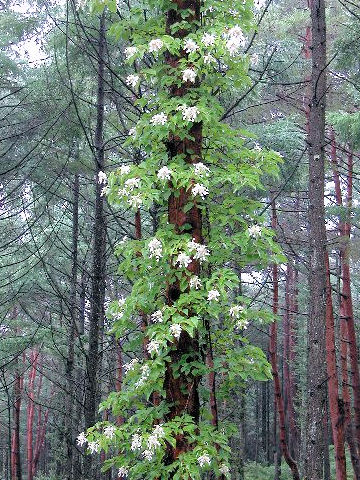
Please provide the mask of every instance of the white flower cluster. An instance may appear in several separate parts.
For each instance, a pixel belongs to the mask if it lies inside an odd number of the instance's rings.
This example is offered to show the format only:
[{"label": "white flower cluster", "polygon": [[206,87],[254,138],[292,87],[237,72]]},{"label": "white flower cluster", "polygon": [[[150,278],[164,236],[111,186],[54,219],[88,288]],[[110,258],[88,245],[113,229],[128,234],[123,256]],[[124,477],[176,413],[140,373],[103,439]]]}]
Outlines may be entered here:
[{"label": "white flower cluster", "polygon": [[88,442],[88,448],[91,454],[98,453],[100,449],[100,445],[98,441]]},{"label": "white flower cluster", "polygon": [[120,175],[126,175],[131,172],[131,167],[128,165],[122,165],[120,168]]},{"label": "white flower cluster", "polygon": [[204,33],[201,39],[202,44],[206,47],[209,47],[214,45],[215,43],[216,37],[214,34]]},{"label": "white flower cluster", "polygon": [[184,45],[184,49],[187,54],[192,53],[198,50],[199,48],[199,47],[193,39],[188,38],[188,39],[185,40]]},{"label": "white flower cluster", "polygon": [[127,60],[128,60],[134,56],[135,56],[138,51],[137,47],[133,46],[132,46],[125,48],[125,55]]},{"label": "white flower cluster", "polygon": [[192,194],[194,197],[199,196],[204,200],[205,198],[209,193],[208,189],[202,184],[196,183],[192,188]]},{"label": "white flower cluster", "polygon": [[101,171],[99,171],[98,174],[98,183],[101,185],[106,185],[107,181],[107,177],[106,173],[105,173]]},{"label": "white flower cluster", "polygon": [[106,438],[113,439],[115,436],[115,432],[116,430],[114,426],[112,425],[108,425],[104,430],[104,434]]},{"label": "white flower cluster", "polygon": [[229,475],[230,471],[229,467],[227,465],[223,464],[221,466],[220,464],[219,471],[220,473],[226,476]]},{"label": "white flower cluster", "polygon": [[216,62],[216,60],[214,56],[210,54],[205,54],[203,57],[204,64],[207,64],[208,65],[212,63]]},{"label": "white flower cluster", "polygon": [[194,275],[194,276],[190,278],[190,280],[189,284],[191,289],[193,289],[197,290],[201,288],[202,287],[202,283],[198,276],[196,275]]},{"label": "white flower cluster", "polygon": [[149,250],[149,258],[151,258],[155,257],[157,262],[162,258],[162,244],[158,239],[154,238],[149,242],[148,246]]},{"label": "white flower cluster", "polygon": [[207,258],[210,254],[210,252],[206,245],[201,244],[197,243],[194,239],[189,242],[188,243],[188,247],[190,251],[191,252],[195,252],[194,254],[194,258],[195,260],[199,260],[200,262],[201,263],[207,260]]},{"label": "white flower cluster", "polygon": [[87,439],[85,433],[83,432],[81,432],[78,436],[76,441],[78,446],[80,446],[80,447],[86,444],[87,443]]},{"label": "white flower cluster", "polygon": [[203,453],[202,455],[197,458],[198,464],[199,462],[200,467],[202,467],[206,465],[210,465],[211,463],[211,458],[208,453]]},{"label": "white flower cluster", "polygon": [[162,323],[163,321],[163,314],[161,310],[157,310],[159,311],[154,312],[150,317],[152,321],[152,322],[157,323]]},{"label": "white flower cluster", "polygon": [[243,318],[244,319],[238,319],[236,323],[236,328],[241,329],[247,329],[248,325],[249,325],[249,321],[247,319]]},{"label": "white flower cluster", "polygon": [[148,365],[144,365],[140,368],[141,372],[141,376],[139,380],[135,383],[135,388],[139,388],[140,387],[145,383],[148,378],[150,374],[150,368]]},{"label": "white flower cluster", "polygon": [[266,6],[266,0],[254,0],[254,7],[258,10],[260,10]]},{"label": "white flower cluster", "polygon": [[220,294],[218,290],[214,289],[208,292],[208,300],[211,301],[218,301],[220,296]]},{"label": "white flower cluster", "polygon": [[188,68],[183,71],[183,77],[182,77],[184,82],[188,82],[195,83],[196,78],[197,74],[195,70],[192,68]]},{"label": "white flower cluster", "polygon": [[160,39],[154,39],[149,42],[149,52],[152,53],[160,51],[163,47],[164,44],[162,40]]},{"label": "white flower cluster", "polygon": [[126,374],[130,371],[134,370],[136,366],[137,365],[139,364],[139,360],[136,358],[135,358],[130,361],[130,362],[123,365],[123,367],[125,371]]},{"label": "white flower cluster", "polygon": [[118,477],[121,478],[128,476],[129,470],[125,467],[123,466],[119,468],[118,473]]},{"label": "white flower cluster", "polygon": [[167,166],[162,166],[164,167],[160,168],[157,174],[157,177],[161,180],[170,180],[172,172]]},{"label": "white flower cluster", "polygon": [[230,56],[234,56],[240,52],[241,48],[244,48],[246,42],[245,37],[241,29],[238,25],[237,25],[228,30],[226,34],[227,41],[226,42],[226,47],[230,54]]},{"label": "white flower cluster", "polygon": [[135,88],[139,82],[140,78],[139,75],[133,74],[129,75],[128,75],[125,81],[125,83],[133,88]]},{"label": "white flower cluster", "polygon": [[[125,181],[123,189],[119,189],[118,193],[120,197],[129,197],[127,201],[131,207],[135,208],[139,208],[143,201],[140,193],[134,194],[134,189],[139,188],[141,183],[140,178],[130,178]],[[121,174],[121,169],[124,169],[124,172],[128,173],[130,168],[129,166],[123,166],[119,169]]]},{"label": "white flower cluster", "polygon": [[156,114],[150,119],[150,123],[155,126],[158,125],[164,125],[166,124],[168,120],[168,116],[163,112],[158,113],[160,114]]},{"label": "white flower cluster", "polygon": [[142,437],[140,434],[136,433],[132,436],[132,440],[131,447],[130,447],[132,451],[140,450],[142,445]]},{"label": "white flower cluster", "polygon": [[175,324],[170,325],[170,331],[173,336],[178,340],[180,337],[182,330],[182,328],[180,324],[175,323]]},{"label": "white flower cluster", "polygon": [[258,225],[253,225],[248,228],[248,232],[249,236],[253,238],[257,238],[261,236],[262,230],[260,226]]},{"label": "white flower cluster", "polygon": [[155,340],[150,340],[146,347],[146,348],[149,354],[151,355],[155,354],[153,353],[159,354],[160,350],[160,344],[159,342]]},{"label": "white flower cluster", "polygon": [[150,434],[147,440],[147,446],[146,450],[144,450],[142,454],[145,459],[149,461],[151,461],[153,457],[154,453],[157,448],[161,446],[161,444],[159,440],[164,437],[165,433],[163,428],[162,425],[156,425],[151,435]]},{"label": "white flower cluster", "polygon": [[185,253],[183,252],[179,254],[175,263],[176,264],[180,264],[178,265],[182,268],[187,268],[188,266],[191,262],[191,257]]},{"label": "white flower cluster", "polygon": [[186,105],[181,105],[177,107],[177,110],[182,112],[182,116],[184,121],[193,122],[195,122],[200,112],[198,108],[199,107],[194,106],[190,107]]},{"label": "white flower cluster", "polygon": [[210,169],[205,165],[201,162],[199,162],[194,164],[193,163],[194,171],[195,175],[198,176],[203,176],[201,175],[209,176]]},{"label": "white flower cluster", "polygon": [[238,319],[241,313],[244,309],[244,307],[240,305],[235,305],[231,307],[229,312],[231,317],[234,318]]}]

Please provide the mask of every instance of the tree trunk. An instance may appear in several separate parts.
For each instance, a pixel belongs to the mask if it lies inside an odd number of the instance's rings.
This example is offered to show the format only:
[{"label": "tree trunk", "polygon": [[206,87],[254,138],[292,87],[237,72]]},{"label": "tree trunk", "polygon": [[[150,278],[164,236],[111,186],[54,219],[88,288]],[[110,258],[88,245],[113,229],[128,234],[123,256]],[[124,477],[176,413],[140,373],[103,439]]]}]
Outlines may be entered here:
[{"label": "tree trunk", "polygon": [[310,101],[308,142],[309,158],[309,242],[310,246],[309,263],[309,307],[307,361],[307,399],[306,432],[307,437],[305,461],[305,480],[323,480],[323,417],[325,413],[326,388],[325,337],[326,284],[325,260],[326,242],[324,198],[325,124],[326,84],[326,33],[325,0],[313,0],[311,4],[312,46],[311,103]]},{"label": "tree trunk", "polygon": [[328,392],[330,416],[333,437],[335,457],[336,476],[336,480],[346,480],[346,469],[344,425],[344,410],[343,403],[339,396],[338,378],[336,356],[335,331],[332,298],[332,290],[330,278],[330,272],[328,255],[326,255],[326,269],[327,273],[326,278],[326,349],[328,384]]},{"label": "tree trunk", "polygon": [[[293,458],[291,457],[286,440],[285,415],[284,404],[281,389],[280,381],[277,364],[277,323],[275,321],[271,323],[269,335],[270,336],[269,347],[270,362],[272,367],[272,371],[274,384],[274,391],[279,423],[279,440],[281,451],[292,473],[294,480],[300,480],[300,477],[297,465]],[[278,290],[278,268],[275,263],[273,266],[273,306],[272,308],[275,318],[278,314],[279,293]],[[272,227],[276,232],[277,223],[275,201],[272,201]]]},{"label": "tree trunk", "polygon": [[12,436],[11,449],[11,476],[12,480],[22,480],[21,458],[20,439],[20,421],[21,405],[23,385],[23,374],[21,374],[17,364],[15,373],[14,390],[14,424]]},{"label": "tree trunk", "polygon": [[37,365],[39,353],[35,350],[30,353],[31,368],[29,376],[29,380],[27,390],[28,399],[27,416],[27,474],[28,480],[33,480],[33,432],[34,410],[34,384],[36,376],[37,370]]},{"label": "tree trunk", "polygon": [[[85,418],[85,427],[88,428],[95,424],[99,397],[99,371],[101,363],[100,338],[103,326],[104,316],[105,276],[105,263],[106,227],[105,223],[104,202],[101,192],[102,187],[98,179],[99,172],[105,168],[103,132],[104,124],[105,90],[104,78],[105,68],[104,56],[105,52],[105,12],[100,16],[100,24],[98,48],[98,70],[97,115],[95,138],[95,172],[96,176],[95,185],[95,211],[93,257],[91,308],[88,351],[86,363],[86,369]],[[85,477],[89,479],[94,476],[92,472],[92,456],[85,456]]]},{"label": "tree trunk", "polygon": [[[170,420],[177,416],[188,415],[192,418],[195,424],[199,422],[200,410],[200,405],[198,388],[199,380],[197,376],[174,373],[173,366],[179,363],[185,354],[189,362],[194,361],[199,356],[199,347],[196,331],[193,338],[183,330],[180,335],[175,349],[170,351],[169,355],[170,359],[166,366],[164,386],[166,401],[169,406],[169,410],[165,420]],[[176,193],[171,195],[168,202],[168,215],[169,223],[173,225],[176,233],[180,235],[184,232],[183,225],[190,225],[186,231],[198,243],[202,243],[202,221],[201,212],[188,190],[181,188]],[[186,163],[195,163],[201,161],[202,149],[202,124],[195,122],[189,132],[193,139],[181,139],[175,136],[169,137],[167,144],[169,160],[178,155],[183,155]],[[171,33],[172,26],[185,20],[192,24],[200,21],[200,0],[172,0],[171,5],[167,13],[166,26],[167,34]],[[166,456],[166,463],[170,464],[183,453],[191,450],[192,446],[185,434],[178,434],[175,447],[169,445]],[[167,286],[166,298],[168,305],[172,305],[181,295],[180,285],[178,281]],[[174,97],[181,97],[187,93],[190,87],[185,84],[179,87],[175,85],[170,87],[170,94]],[[180,61],[186,57],[185,51],[180,57],[167,53],[166,60],[171,67],[177,67]],[[187,268],[193,274],[199,274],[199,261],[193,261]],[[183,39],[189,32],[183,29],[177,31],[174,35]],[[193,207],[185,213],[185,206],[189,203],[193,203]]]},{"label": "tree trunk", "polygon": [[70,307],[70,314],[68,334],[68,348],[65,371],[66,383],[65,420],[66,461],[65,466],[65,475],[68,480],[73,480],[73,419],[74,411],[73,407],[76,396],[74,381],[74,354],[75,340],[77,332],[77,283],[78,261],[78,238],[79,234],[78,229],[79,203],[79,175],[76,173],[74,177],[73,188],[73,196],[72,201],[73,205],[72,214],[72,267],[69,305]]}]

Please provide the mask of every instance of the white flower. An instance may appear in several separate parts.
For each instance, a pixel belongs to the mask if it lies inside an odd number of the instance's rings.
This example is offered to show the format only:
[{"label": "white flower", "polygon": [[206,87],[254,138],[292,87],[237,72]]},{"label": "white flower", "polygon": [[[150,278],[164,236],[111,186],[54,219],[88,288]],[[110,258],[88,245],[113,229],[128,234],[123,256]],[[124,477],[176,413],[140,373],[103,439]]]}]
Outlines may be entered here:
[{"label": "white flower", "polygon": [[255,238],[259,237],[261,234],[262,230],[260,226],[258,225],[253,225],[248,228],[248,233],[250,237]]},{"label": "white flower", "polygon": [[154,39],[149,42],[149,52],[157,52],[162,49],[162,48],[164,44],[162,40],[160,39]]},{"label": "white flower", "polygon": [[125,371],[125,373],[129,373],[127,372],[134,370],[135,366],[138,364],[139,364],[139,360],[136,358],[135,358],[130,361],[130,362],[123,365],[123,367]]},{"label": "white flower", "polygon": [[127,476],[129,472],[127,468],[123,466],[119,468],[118,473],[118,477],[125,477]]},{"label": "white flower", "polygon": [[142,436],[139,434],[137,433],[133,435],[132,438],[131,450],[134,451],[139,450],[141,449],[142,441]]},{"label": "white flower", "polygon": [[149,242],[148,246],[150,254],[149,255],[150,259],[151,258],[155,257],[157,262],[159,261],[162,256],[162,244],[158,239],[154,238]]},{"label": "white flower", "polygon": [[172,324],[170,327],[170,331],[173,336],[177,339],[179,339],[181,334],[182,328],[180,324]]},{"label": "white flower", "polygon": [[127,190],[130,191],[134,190],[134,188],[139,188],[140,186],[140,178],[136,178],[131,178],[125,181],[124,185]]},{"label": "white flower", "polygon": [[82,446],[87,443],[87,439],[85,434],[86,433],[82,432],[78,435],[77,440],[77,445]]},{"label": "white flower", "polygon": [[214,62],[216,62],[216,61],[215,57],[210,54],[207,54],[203,56],[204,63],[206,64],[210,64]]},{"label": "white flower", "polygon": [[254,7],[258,10],[259,10],[265,7],[266,5],[266,0],[254,0]]},{"label": "white flower", "polygon": [[148,450],[152,451],[153,450],[161,446],[161,445],[158,439],[157,435],[151,435],[148,437],[147,444]]},{"label": "white flower", "polygon": [[190,53],[194,52],[199,49],[199,47],[194,40],[190,39],[186,39],[186,40],[184,43],[184,51],[185,49],[186,53]]},{"label": "white flower", "polygon": [[156,425],[153,432],[153,435],[155,435],[159,438],[161,438],[165,436],[165,432],[161,424],[157,425]]},{"label": "white flower", "polygon": [[231,317],[235,318],[239,318],[240,313],[245,309],[240,305],[235,305],[231,307],[229,311]]},{"label": "white flower", "polygon": [[201,176],[203,175],[208,176],[210,171],[210,169],[205,165],[201,162],[200,162],[193,164],[194,168],[194,170],[195,175]]},{"label": "white flower", "polygon": [[112,425],[108,425],[104,430],[104,434],[107,438],[111,439],[115,437],[115,427]]},{"label": "white flower", "polygon": [[98,453],[100,448],[100,445],[98,441],[88,442],[88,449],[89,449],[91,454],[96,453]]},{"label": "white flower", "polygon": [[207,464],[208,465],[210,465],[211,461],[211,457],[206,453],[203,453],[202,455],[197,458],[199,459],[197,459],[200,466],[201,467],[202,467]]},{"label": "white flower", "polygon": [[188,266],[191,262],[191,257],[186,254],[182,252],[182,253],[179,254],[177,258],[176,263],[177,264],[181,267],[187,268]]},{"label": "white flower", "polygon": [[160,350],[160,344],[159,342],[155,340],[151,340],[147,345],[146,348],[150,355],[151,355],[155,352],[157,354],[159,354]]},{"label": "white flower", "polygon": [[138,83],[140,79],[139,75],[132,74],[128,76],[127,77],[125,81],[127,85],[133,87],[131,88],[135,88]]},{"label": "white flower", "polygon": [[144,450],[142,453],[143,456],[146,460],[151,461],[153,457],[154,452],[151,450]]},{"label": "white flower", "polygon": [[238,320],[237,320],[236,324],[236,328],[241,329],[245,329],[247,328],[249,323],[247,319],[240,319]]},{"label": "white flower", "polygon": [[118,244],[120,245],[124,245],[129,239],[129,237],[125,235],[122,239]]},{"label": "white flower", "polygon": [[107,182],[107,177],[106,173],[105,173],[101,171],[99,171],[98,176],[98,182],[100,185],[103,184],[105,185]]},{"label": "white flower", "polygon": [[131,169],[132,168],[128,165],[122,165],[120,168],[120,175],[125,175],[129,173]]},{"label": "white flower", "polygon": [[138,50],[137,47],[131,46],[129,48],[128,46],[125,50],[126,59],[130,59],[132,57],[136,54]]},{"label": "white flower", "polygon": [[106,186],[104,187],[103,187],[100,193],[101,198],[102,197],[108,194],[110,190],[111,189],[107,186]]},{"label": "white flower", "polygon": [[209,193],[208,189],[203,185],[198,183],[192,187],[192,194],[194,197],[198,195],[199,196],[203,199],[209,194]]},{"label": "white flower", "polygon": [[243,43],[243,46],[245,46],[245,38],[242,30],[240,26],[238,25],[233,26],[228,32],[228,36],[231,37],[236,37],[242,39]]},{"label": "white flower", "polygon": [[157,176],[160,180],[170,180],[172,172],[167,166],[164,166],[158,171]]},{"label": "white flower", "polygon": [[129,205],[134,208],[138,208],[142,205],[143,201],[140,194],[136,194],[138,195],[131,196],[128,200]]},{"label": "white flower", "polygon": [[192,241],[188,242],[188,247],[191,252],[195,252],[194,257],[195,259],[200,261],[201,262],[206,261],[208,256],[210,255],[210,251],[209,250],[205,245],[197,243],[194,239]]},{"label": "white flower", "polygon": [[183,71],[183,81],[186,82],[190,81],[188,82],[194,83],[197,75],[195,70],[191,68],[188,68]]},{"label": "white flower", "polygon": [[204,45],[204,46],[208,47],[214,45],[216,38],[217,37],[213,34],[205,33],[204,34],[202,37],[201,41]]},{"label": "white flower", "polygon": [[224,464],[221,464],[219,468],[219,472],[224,475],[228,475],[230,472],[230,470],[228,466]]},{"label": "white flower", "polygon": [[163,321],[163,314],[161,310],[159,310],[155,312],[150,316],[151,320],[155,323],[162,323]]},{"label": "white flower", "polygon": [[210,301],[215,300],[213,301],[218,301],[220,296],[220,294],[218,290],[214,289],[215,290],[210,290],[208,293],[208,300]]},{"label": "white flower", "polygon": [[259,152],[262,150],[261,145],[257,142],[255,142],[254,144],[254,148],[253,146],[254,150],[255,150]]},{"label": "white flower", "polygon": [[200,112],[198,108],[195,106],[191,107],[187,107],[187,108],[183,110],[183,119],[186,121],[194,122],[196,120],[197,116]]},{"label": "white flower", "polygon": [[196,290],[200,289],[202,287],[202,283],[198,276],[194,275],[195,276],[191,277],[189,284],[190,284],[190,288],[194,288]]},{"label": "white flower", "polygon": [[238,37],[230,37],[226,43],[226,47],[228,50],[230,54],[230,56],[234,56],[238,53],[242,46],[242,42],[240,41]]},{"label": "white flower", "polygon": [[140,378],[135,384],[135,388],[137,388],[143,385],[149,376],[150,372],[150,367],[147,365],[143,365],[140,369],[142,374]]},{"label": "white flower", "polygon": [[130,128],[128,132],[128,136],[130,136],[135,137],[137,132],[136,127],[131,127],[133,128]]},{"label": "white flower", "polygon": [[126,298],[124,298],[123,296],[119,299],[118,300],[118,305],[120,308],[124,306],[126,302]]},{"label": "white flower", "polygon": [[158,113],[160,114],[156,114],[151,118],[150,123],[154,125],[164,125],[167,123],[168,119],[167,115],[163,112]]}]

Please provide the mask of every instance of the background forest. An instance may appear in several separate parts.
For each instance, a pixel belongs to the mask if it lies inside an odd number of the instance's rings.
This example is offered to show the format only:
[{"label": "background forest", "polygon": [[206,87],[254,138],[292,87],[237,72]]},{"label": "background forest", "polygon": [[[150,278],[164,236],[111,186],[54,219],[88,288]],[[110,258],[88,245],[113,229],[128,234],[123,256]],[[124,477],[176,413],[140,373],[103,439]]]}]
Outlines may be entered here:
[{"label": "background forest", "polygon": [[[123,425],[123,409],[114,407],[114,392],[121,392],[138,358],[147,360],[154,354],[149,344],[135,336],[147,329],[150,311],[141,311],[133,321],[122,321],[121,307],[131,292],[143,253],[136,251],[139,263],[131,263],[129,242],[149,241],[158,230],[164,206],[148,185],[154,200],[145,207],[135,195],[125,204],[115,198],[116,179],[110,172],[128,173],[128,168],[141,169],[148,150],[129,141],[139,121],[156,130],[164,118],[146,117],[146,101],[170,87],[169,81],[147,87],[138,78],[140,60],[131,59],[130,31],[154,27],[152,22],[160,3],[135,0],[93,2],[0,0],[0,270],[0,478],[4,480],[126,478],[126,469],[119,471],[120,463],[108,464],[111,468],[101,473],[101,468],[114,454],[114,447],[98,448],[96,437],[85,449],[82,433],[99,421],[108,426],[104,436],[113,437],[112,424]],[[235,284],[237,303],[229,313],[238,322],[229,328],[220,311],[215,312],[221,336],[205,325],[210,347],[203,359],[208,368],[199,385],[202,401],[202,416],[216,428],[227,428],[232,450],[227,468],[207,469],[210,452],[196,458],[205,468],[200,478],[231,478],[235,480],[360,479],[360,376],[358,362],[360,298],[359,219],[360,78],[359,69],[360,7],[356,0],[326,0],[327,42],[314,43],[315,22],[321,28],[323,0],[271,0],[250,2],[256,27],[247,31],[242,46],[243,72],[233,76],[218,97],[223,125],[244,132],[244,147],[258,161],[240,169],[227,165],[227,147],[222,150],[224,167],[233,175],[234,198],[220,187],[213,202],[240,218],[229,221],[222,211],[206,217],[206,231],[224,229],[223,238],[212,246],[233,252],[229,259],[218,253],[213,265],[234,269],[237,278],[224,278],[224,285]],[[314,146],[322,132],[321,115],[314,107],[314,92],[327,72],[320,96],[326,97],[326,121],[319,155]],[[162,61],[155,48],[142,59],[148,75],[157,74],[156,63]],[[162,248],[154,242],[149,248],[154,270]],[[218,8],[231,11],[234,2],[212,1]],[[157,405],[155,381],[146,401]],[[128,398],[128,408],[137,410],[139,400]],[[179,340],[182,329],[177,323],[171,333]],[[167,181],[171,171],[165,169],[157,178]],[[150,472],[129,478],[154,478]],[[150,178],[150,170],[143,170],[142,182]],[[310,458],[320,474],[311,474]],[[327,254],[320,248],[326,235]],[[207,195],[199,186],[200,201]],[[229,137],[229,129],[217,135]],[[127,449],[121,440],[117,450]],[[319,159],[325,154],[324,170]],[[254,223],[244,230],[249,218]]]}]

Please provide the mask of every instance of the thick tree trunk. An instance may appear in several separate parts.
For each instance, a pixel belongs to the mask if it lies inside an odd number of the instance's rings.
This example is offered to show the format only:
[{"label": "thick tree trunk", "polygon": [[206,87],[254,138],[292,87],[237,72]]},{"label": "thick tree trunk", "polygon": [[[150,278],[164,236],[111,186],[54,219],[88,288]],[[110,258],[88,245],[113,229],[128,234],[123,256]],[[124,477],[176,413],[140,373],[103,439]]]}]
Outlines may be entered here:
[{"label": "thick tree trunk", "polygon": [[[270,339],[269,344],[269,352],[274,384],[274,391],[279,423],[279,440],[281,451],[292,473],[294,480],[300,480],[298,468],[296,463],[290,454],[286,439],[285,416],[284,404],[282,395],[277,363],[277,324],[275,320],[270,326],[270,330],[269,335]],[[273,266],[273,304],[272,308],[274,316],[278,315],[279,292],[278,281],[278,268],[275,263]],[[272,227],[276,232],[277,223],[275,202],[272,200]]]},{"label": "thick tree trunk", "polygon": [[307,397],[305,475],[306,480],[323,480],[323,418],[325,413],[326,393],[325,331],[326,289],[325,254],[326,250],[326,240],[324,198],[325,121],[326,87],[326,33],[325,0],[312,0],[311,5],[312,58],[311,97],[309,116],[309,132],[308,139],[309,161],[309,242],[310,246],[309,263],[309,306],[307,358]]},{"label": "thick tree trunk", "polygon": [[329,407],[335,454],[336,480],[346,480],[346,460],[345,456],[344,413],[343,403],[339,396],[338,378],[336,356],[335,331],[335,325],[333,312],[332,295],[332,290],[330,278],[330,272],[328,255],[326,255],[326,269],[327,273],[326,278],[326,358],[328,381],[328,389]]},{"label": "thick tree trunk", "polygon": [[[101,362],[100,337],[103,329],[104,313],[105,281],[105,263],[106,229],[104,207],[104,200],[101,194],[102,187],[98,179],[99,172],[104,170],[105,163],[103,134],[104,124],[105,94],[105,84],[104,80],[105,68],[105,12],[100,16],[100,24],[98,48],[98,80],[97,103],[97,116],[95,136],[95,211],[93,257],[92,280],[91,309],[89,335],[89,341],[86,370],[85,417],[85,427],[88,428],[96,422],[97,407],[99,400],[99,371]],[[94,476],[92,472],[92,455],[87,455],[85,461],[85,477],[88,479]]]},{"label": "thick tree trunk", "polygon": [[[198,388],[199,378],[195,376],[174,373],[173,366],[181,361],[184,355],[188,356],[188,361],[192,361],[199,357],[199,347],[196,331],[193,339],[187,332],[182,330],[175,349],[170,351],[169,355],[170,359],[166,366],[164,385],[166,400],[169,406],[169,412],[166,417],[167,420],[186,414],[192,417],[195,424],[199,422],[200,410],[200,405]],[[168,202],[168,215],[169,223],[173,225],[176,233],[182,235],[184,224],[191,225],[186,231],[197,243],[202,243],[202,220],[200,210],[188,190],[182,188],[175,193],[171,195]],[[202,147],[202,123],[194,123],[189,132],[194,140],[186,139],[182,140],[175,136],[169,137],[167,145],[168,149],[169,160],[178,155],[183,155],[186,163],[195,163],[201,161]],[[185,20],[191,23],[200,22],[200,0],[173,0],[167,14],[166,30],[170,35],[172,26]],[[175,448],[169,445],[166,457],[166,461],[169,465],[183,453],[191,450],[192,446],[185,434],[178,434]],[[170,306],[181,296],[180,284],[176,282],[167,287],[167,302]],[[173,85],[170,89],[170,94],[174,97],[181,97],[187,93],[190,87],[186,85],[179,86]],[[167,63],[172,67],[176,68],[181,60],[187,56],[184,51],[180,57],[175,56],[168,53],[166,59]],[[197,261],[193,261],[187,268],[193,274],[199,274],[199,265]],[[183,38],[189,33],[185,30],[178,30],[174,35]],[[186,204],[192,202],[193,206],[188,212],[184,212]],[[181,15],[186,14],[186,19]]]}]

